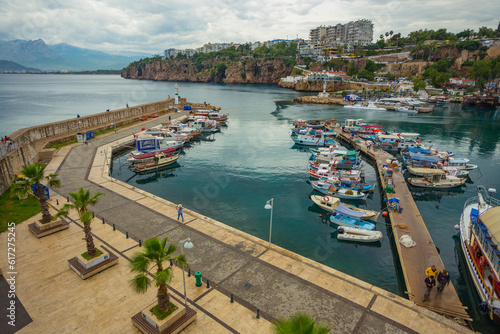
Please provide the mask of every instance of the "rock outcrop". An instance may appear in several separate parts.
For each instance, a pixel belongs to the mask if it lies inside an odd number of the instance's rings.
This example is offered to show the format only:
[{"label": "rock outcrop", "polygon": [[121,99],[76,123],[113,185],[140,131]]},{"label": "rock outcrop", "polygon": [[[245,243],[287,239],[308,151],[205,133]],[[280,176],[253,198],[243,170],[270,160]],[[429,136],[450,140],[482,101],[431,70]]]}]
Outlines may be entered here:
[{"label": "rock outcrop", "polygon": [[140,64],[126,68],[121,71],[121,76],[130,79],[141,79],[163,81],[202,82],[211,82],[231,84],[277,84],[281,78],[290,75],[293,66],[286,66],[284,62],[278,59],[274,60],[266,60],[247,58],[240,61],[226,62],[221,62],[216,59],[206,60],[197,65],[189,60],[168,60],[156,61],[146,64]]}]

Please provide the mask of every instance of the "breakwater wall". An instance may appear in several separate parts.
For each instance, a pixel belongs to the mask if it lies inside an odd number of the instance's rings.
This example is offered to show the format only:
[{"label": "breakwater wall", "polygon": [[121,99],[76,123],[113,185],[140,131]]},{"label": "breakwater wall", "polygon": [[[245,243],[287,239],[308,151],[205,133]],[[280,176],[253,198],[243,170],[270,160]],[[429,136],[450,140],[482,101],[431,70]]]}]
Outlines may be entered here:
[{"label": "breakwater wall", "polygon": [[191,103],[187,102],[186,98],[180,98],[177,105],[172,97],[171,99],[143,104],[95,114],[35,126],[18,130],[9,136],[13,142],[12,149],[4,154],[0,158],[0,194],[6,191],[14,178],[16,178],[23,166],[35,163],[41,160],[47,160],[52,158],[56,150],[46,148],[49,146],[59,142],[63,142],[74,138],[78,132],[99,131],[110,128],[115,125],[118,127],[138,121],[140,117],[156,114],[161,115],[171,113],[184,108],[184,106],[189,106],[193,109],[216,109],[209,104],[199,103]]}]

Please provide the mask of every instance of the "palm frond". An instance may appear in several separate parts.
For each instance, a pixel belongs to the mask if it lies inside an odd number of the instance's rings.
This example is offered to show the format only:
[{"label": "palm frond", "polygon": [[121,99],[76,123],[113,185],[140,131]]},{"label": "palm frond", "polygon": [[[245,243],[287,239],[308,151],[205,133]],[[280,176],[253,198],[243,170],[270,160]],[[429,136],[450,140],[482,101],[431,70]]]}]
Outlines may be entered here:
[{"label": "palm frond", "polygon": [[130,286],[138,293],[141,294],[146,292],[151,282],[151,280],[144,274],[139,274],[129,281]]},{"label": "palm frond", "polygon": [[155,274],[155,282],[157,286],[168,284],[172,281],[173,275],[173,268],[171,267],[167,267],[167,268]]},{"label": "palm frond", "polygon": [[132,271],[146,273],[151,269],[148,269],[148,268],[150,264],[149,258],[145,257],[143,253],[136,253],[132,258],[130,263],[129,265]]}]

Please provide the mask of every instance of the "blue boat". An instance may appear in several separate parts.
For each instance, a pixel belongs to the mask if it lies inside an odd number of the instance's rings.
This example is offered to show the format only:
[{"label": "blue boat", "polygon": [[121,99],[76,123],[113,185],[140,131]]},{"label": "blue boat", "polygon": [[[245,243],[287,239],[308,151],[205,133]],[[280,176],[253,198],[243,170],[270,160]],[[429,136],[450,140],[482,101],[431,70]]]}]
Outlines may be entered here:
[{"label": "blue boat", "polygon": [[374,230],[376,225],[370,222],[360,219],[365,213],[352,210],[348,208],[342,204],[339,204],[334,210],[333,214],[330,217],[330,221],[335,224],[343,226],[347,226],[366,229],[367,230]]},{"label": "blue boat", "polygon": [[343,188],[339,187],[332,183],[328,181],[322,180],[317,181],[311,181],[310,184],[312,185],[313,189],[324,194],[328,195],[332,195],[341,198],[345,199],[360,200],[366,200],[368,194],[350,189]]}]

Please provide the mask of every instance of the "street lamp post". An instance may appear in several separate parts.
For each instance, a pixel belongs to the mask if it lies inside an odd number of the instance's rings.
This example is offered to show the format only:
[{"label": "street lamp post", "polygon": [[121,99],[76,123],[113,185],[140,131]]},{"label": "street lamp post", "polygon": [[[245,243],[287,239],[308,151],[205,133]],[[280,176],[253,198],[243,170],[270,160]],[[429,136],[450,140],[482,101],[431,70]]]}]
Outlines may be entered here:
[{"label": "street lamp post", "polygon": [[270,209],[271,211],[270,220],[270,224],[269,241],[269,248],[268,246],[269,250],[271,246],[272,226],[273,208],[273,205],[274,197],[266,202],[265,209]]},{"label": "street lamp post", "polygon": [[113,123],[112,121],[111,125],[114,126],[115,139],[118,146],[117,130],[116,127],[116,123]]},{"label": "street lamp post", "polygon": [[[181,246],[181,254],[184,254],[184,248],[189,249],[193,248],[194,246],[189,237],[179,242]],[[187,308],[188,304],[187,301],[186,286],[185,279],[184,264],[182,264],[183,281],[184,287],[184,293],[185,305]]]},{"label": "street lamp post", "polygon": [[82,122],[78,120],[77,123],[77,133],[79,133],[79,128],[82,123]]}]

